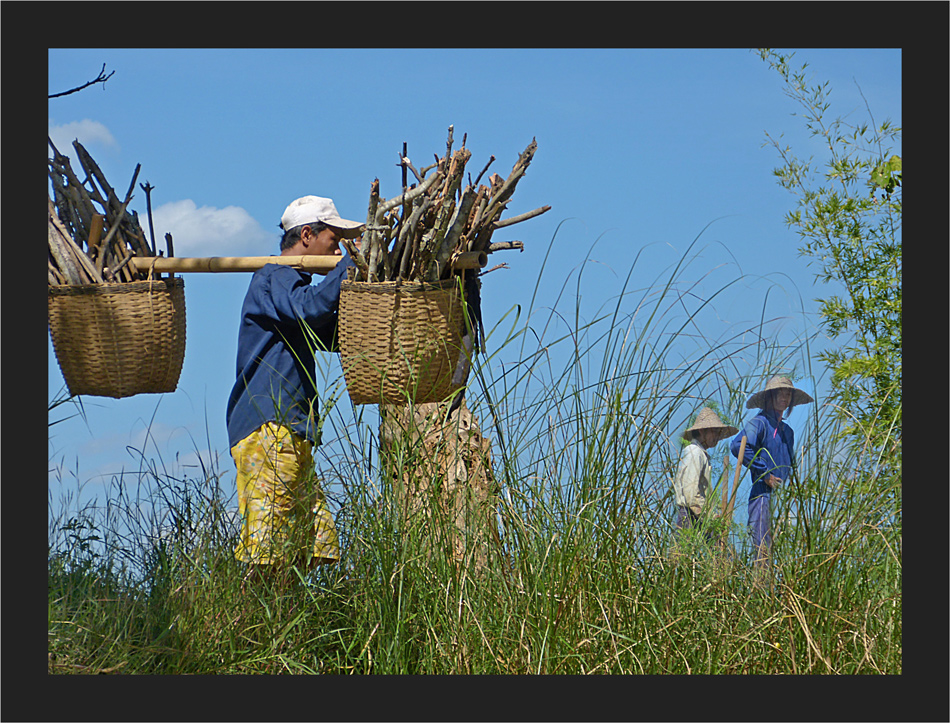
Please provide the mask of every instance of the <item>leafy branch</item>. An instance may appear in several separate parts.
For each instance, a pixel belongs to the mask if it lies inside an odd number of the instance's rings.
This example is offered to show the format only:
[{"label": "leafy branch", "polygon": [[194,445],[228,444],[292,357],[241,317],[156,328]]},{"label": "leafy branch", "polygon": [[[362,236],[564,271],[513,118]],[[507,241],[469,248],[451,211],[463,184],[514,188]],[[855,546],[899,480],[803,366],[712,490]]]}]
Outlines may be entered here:
[{"label": "leafy branch", "polygon": [[[844,422],[844,435],[866,440],[873,446],[896,439],[892,421],[900,419],[902,339],[901,324],[901,260],[902,176],[901,159],[886,146],[900,139],[901,129],[887,120],[876,125],[868,107],[869,124],[850,125],[841,118],[829,118],[831,88],[828,83],[813,84],[806,78],[807,63],[795,70],[789,63],[794,54],[783,55],[770,49],[760,49],[760,57],[783,78],[785,94],[802,108],[805,125],[812,136],[821,139],[828,153],[822,168],[816,171],[811,161],[801,161],[788,146],[766,133],[767,140],[778,152],[783,164],[773,171],[780,185],[798,197],[797,207],[785,215],[786,224],[802,237],[801,255],[812,257],[818,265],[817,281],[841,283],[845,294],[819,299],[822,323],[832,339],[851,333],[849,345],[819,354],[832,373],[832,391]],[[898,451],[900,435],[898,420],[896,434]]]}]

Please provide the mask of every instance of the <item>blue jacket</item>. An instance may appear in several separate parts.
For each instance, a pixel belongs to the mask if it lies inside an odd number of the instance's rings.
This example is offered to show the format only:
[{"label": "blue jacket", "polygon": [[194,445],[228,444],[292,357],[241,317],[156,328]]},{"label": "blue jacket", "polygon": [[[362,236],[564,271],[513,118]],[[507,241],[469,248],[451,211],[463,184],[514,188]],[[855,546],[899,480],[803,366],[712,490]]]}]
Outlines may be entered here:
[{"label": "blue jacket", "polygon": [[310,327],[326,351],[336,350],[335,341],[341,282],[353,262],[347,255],[317,286],[311,286],[312,275],[288,266],[268,264],[253,274],[243,305],[237,352],[236,380],[228,400],[226,416],[230,448],[267,422],[274,421],[289,427],[315,444],[319,443],[315,421],[317,417],[317,395],[315,384],[314,340],[304,330],[303,323]]},{"label": "blue jacket", "polygon": [[749,497],[750,501],[761,495],[772,493],[772,488],[763,480],[771,474],[787,481],[791,473],[794,460],[794,432],[788,424],[777,419],[772,411],[763,410],[746,424],[741,432],[735,436],[730,445],[730,450],[733,456],[738,458],[742,436],[748,437],[744,454],[743,463],[751,472],[753,484]]}]

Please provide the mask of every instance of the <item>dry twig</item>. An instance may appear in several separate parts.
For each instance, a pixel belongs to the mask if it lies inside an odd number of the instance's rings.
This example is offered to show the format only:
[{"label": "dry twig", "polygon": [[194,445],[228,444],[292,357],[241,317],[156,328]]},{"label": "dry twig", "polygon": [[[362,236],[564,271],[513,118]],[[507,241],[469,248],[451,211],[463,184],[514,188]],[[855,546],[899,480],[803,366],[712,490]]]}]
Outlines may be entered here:
[{"label": "dry twig", "polygon": [[[72,142],[86,179],[81,180],[72,168],[68,157],[60,153],[50,139],[49,143],[54,155],[48,161],[48,172],[51,183],[49,244],[50,248],[50,284],[85,284],[109,281],[131,281],[142,277],[129,261],[132,257],[154,255],[147,242],[136,215],[128,211],[141,165],[137,165],[122,201],[107,181],[103,172],[88,152],[77,140]],[[142,188],[149,194],[153,187],[146,183]]]},{"label": "dry twig", "polygon": [[[479,183],[496,157],[491,157],[473,182],[463,186],[466,165],[471,157],[464,135],[461,148],[453,151],[455,129],[450,125],[443,157],[435,156],[435,163],[421,170],[412,165],[404,143],[397,165],[402,169],[402,194],[387,200],[379,197],[379,180],[375,179],[371,187],[366,226],[360,249],[347,239],[342,243],[356,263],[357,269],[354,278],[359,281],[415,280],[438,281],[448,278],[453,273],[452,260],[467,252],[486,253],[509,249],[524,249],[521,241],[491,243],[492,234],[498,229],[536,217],[551,208],[546,206],[504,220],[500,218],[533,157],[537,146],[534,139],[519,156],[507,179],[493,173],[487,185]],[[408,187],[408,171],[417,182]]]}]

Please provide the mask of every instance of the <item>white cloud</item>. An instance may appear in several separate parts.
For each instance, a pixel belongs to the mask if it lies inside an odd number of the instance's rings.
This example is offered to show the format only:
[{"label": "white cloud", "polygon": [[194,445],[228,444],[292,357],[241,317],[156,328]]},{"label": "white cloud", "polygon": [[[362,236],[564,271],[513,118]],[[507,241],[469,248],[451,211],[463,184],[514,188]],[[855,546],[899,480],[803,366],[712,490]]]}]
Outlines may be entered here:
[{"label": "white cloud", "polygon": [[[241,256],[262,256],[278,253],[279,240],[276,235],[266,232],[259,223],[244,209],[236,206],[229,206],[221,209],[208,206],[197,207],[194,201],[188,199],[167,203],[152,210],[158,250],[165,250],[165,233],[172,233],[174,255],[180,257]],[[147,219],[140,214],[140,221],[147,234]]]},{"label": "white cloud", "polygon": [[[73,164],[78,164],[72,142],[78,139],[81,144],[88,149],[97,146],[118,149],[118,144],[109,129],[100,122],[87,119],[72,122],[62,125],[55,125],[52,119],[48,119],[48,135],[59,152],[68,155]],[[48,155],[52,155],[52,150],[47,147]]]},{"label": "white cloud", "polygon": [[[221,209],[208,206],[197,207],[194,201],[187,199],[168,203],[151,210],[158,251],[166,250],[165,233],[172,233],[174,256],[261,256],[279,253],[279,235],[266,231],[244,208],[229,206]],[[58,151],[69,155],[73,170],[81,168],[71,142],[76,138],[95,156],[95,148],[118,150],[118,144],[109,129],[100,122],[86,119],[57,126],[52,119],[48,119],[48,133]],[[147,215],[139,208],[139,222],[147,237],[149,232]]]}]

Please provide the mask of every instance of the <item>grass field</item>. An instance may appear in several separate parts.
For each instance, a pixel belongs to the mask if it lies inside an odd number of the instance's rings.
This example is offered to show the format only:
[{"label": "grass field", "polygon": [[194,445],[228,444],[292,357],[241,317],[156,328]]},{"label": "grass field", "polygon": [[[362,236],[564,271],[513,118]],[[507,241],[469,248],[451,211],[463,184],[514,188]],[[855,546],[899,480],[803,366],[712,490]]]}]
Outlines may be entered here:
[{"label": "grass field", "polygon": [[[307,574],[297,571],[290,585],[249,584],[233,553],[235,539],[233,473],[210,464],[196,477],[168,473],[163,464],[145,465],[138,477],[115,479],[106,500],[79,506],[75,496],[50,500],[48,649],[50,673],[197,674],[263,673],[410,674],[896,674],[902,673],[902,511],[900,474],[860,446],[836,441],[836,423],[828,406],[801,407],[791,419],[800,453],[797,475],[775,498],[775,544],[770,575],[754,574],[741,516],[719,523],[726,545],[711,544],[696,533],[674,540],[671,477],[678,455],[677,429],[712,393],[726,419],[743,420],[746,391],[771,369],[794,367],[811,375],[808,336],[780,345],[765,320],[713,340],[699,334],[693,321],[727,286],[684,315],[683,264],[639,292],[628,289],[634,268],[613,304],[584,319],[579,310],[513,314],[496,325],[472,382],[469,403],[493,443],[493,470],[498,483],[497,537],[482,571],[458,563],[394,513],[392,485],[379,466],[373,417],[348,402],[336,386],[337,404],[328,404],[318,467],[336,497],[343,561]],[[722,461],[724,444],[712,456]]]}]

